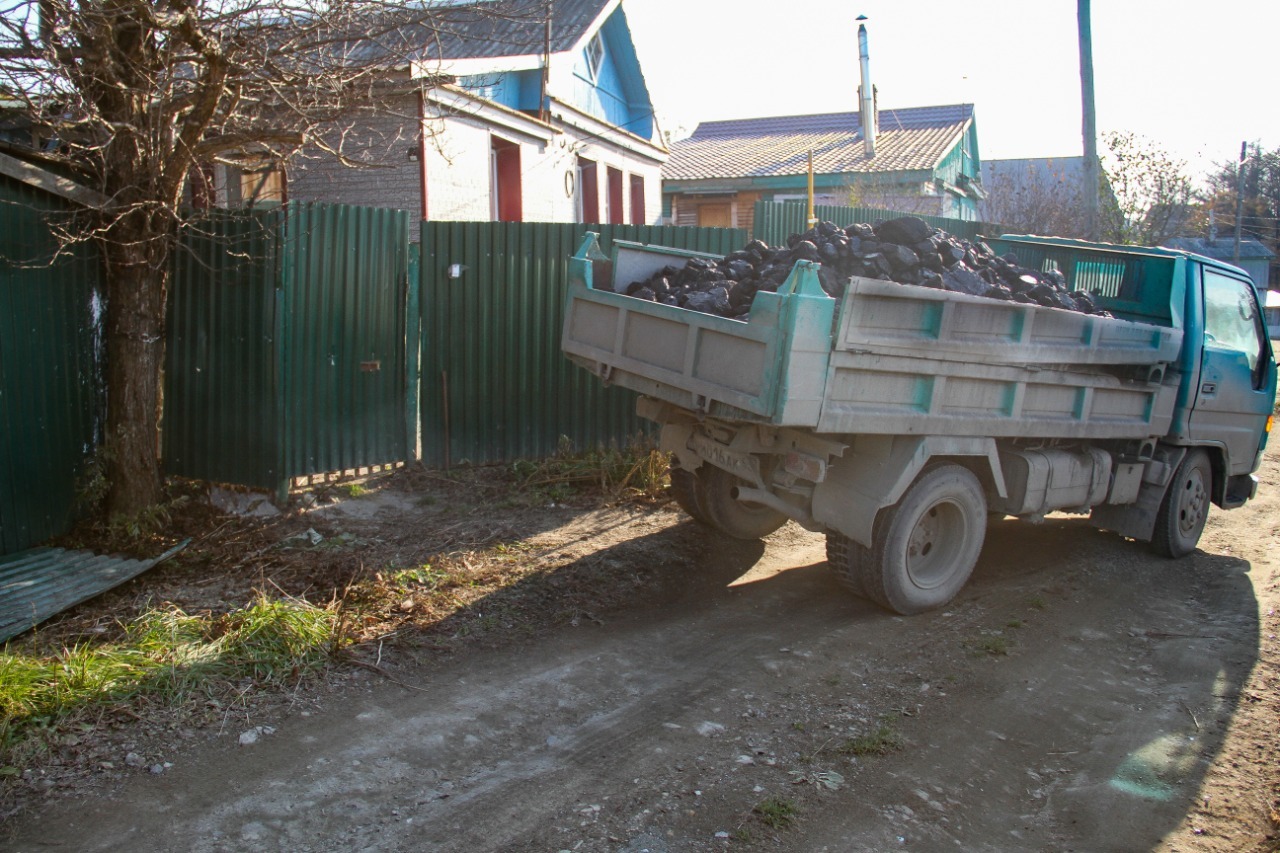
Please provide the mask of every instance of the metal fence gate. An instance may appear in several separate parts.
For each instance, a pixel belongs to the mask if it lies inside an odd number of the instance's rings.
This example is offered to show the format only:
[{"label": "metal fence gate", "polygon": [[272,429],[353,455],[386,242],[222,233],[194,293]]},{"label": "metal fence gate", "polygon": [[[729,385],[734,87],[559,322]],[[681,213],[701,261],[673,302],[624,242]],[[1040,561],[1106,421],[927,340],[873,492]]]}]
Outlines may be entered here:
[{"label": "metal fence gate", "polygon": [[406,327],[409,292],[406,212],[339,205],[293,203],[267,211],[217,212],[188,228],[176,260],[170,302],[163,439],[166,469],[171,474],[280,490],[294,477],[404,461],[411,455],[406,425],[409,390]]}]

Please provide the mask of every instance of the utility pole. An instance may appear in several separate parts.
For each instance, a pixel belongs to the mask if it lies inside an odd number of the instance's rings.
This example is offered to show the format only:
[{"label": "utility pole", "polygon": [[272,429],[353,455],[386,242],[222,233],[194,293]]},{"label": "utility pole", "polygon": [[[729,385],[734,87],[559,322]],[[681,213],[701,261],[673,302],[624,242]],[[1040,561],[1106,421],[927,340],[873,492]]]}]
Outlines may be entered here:
[{"label": "utility pole", "polygon": [[1088,239],[1097,241],[1099,229],[1099,187],[1100,181],[1096,134],[1096,122],[1092,57],[1090,0],[1077,0],[1082,108],[1082,127],[1084,158],[1083,174],[1086,230]]},{"label": "utility pole", "polygon": [[1247,141],[1241,143],[1241,149],[1238,163],[1236,189],[1237,193],[1234,238],[1233,261],[1238,266],[1240,259],[1241,231],[1244,171],[1247,155]]}]

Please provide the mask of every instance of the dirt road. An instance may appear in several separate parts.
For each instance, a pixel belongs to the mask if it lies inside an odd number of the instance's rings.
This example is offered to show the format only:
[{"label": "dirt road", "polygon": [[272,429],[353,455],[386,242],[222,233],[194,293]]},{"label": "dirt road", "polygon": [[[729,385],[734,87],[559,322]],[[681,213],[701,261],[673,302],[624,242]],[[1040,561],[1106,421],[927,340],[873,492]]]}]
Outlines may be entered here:
[{"label": "dirt road", "polygon": [[1093,851],[1270,849],[1267,790],[1280,759],[1274,732],[1280,717],[1278,520],[1280,468],[1273,453],[1264,469],[1262,497],[1241,511],[1213,513],[1199,553],[1175,563],[1065,516],[1038,527],[1011,521],[995,522],[973,581],[947,610],[904,620],[841,593],[825,566],[824,540],[790,525],[760,545],[700,534],[675,511],[606,513],[576,519],[564,538],[568,558],[659,568],[667,584],[637,587],[635,606],[562,628],[535,642],[467,653],[440,664],[384,661],[410,689],[361,670],[360,687],[315,709],[257,722],[275,730],[241,746],[237,729],[175,757],[161,777],[140,772],[115,792],[56,803],[22,819],[10,844],[14,850],[573,851],[831,850]]}]

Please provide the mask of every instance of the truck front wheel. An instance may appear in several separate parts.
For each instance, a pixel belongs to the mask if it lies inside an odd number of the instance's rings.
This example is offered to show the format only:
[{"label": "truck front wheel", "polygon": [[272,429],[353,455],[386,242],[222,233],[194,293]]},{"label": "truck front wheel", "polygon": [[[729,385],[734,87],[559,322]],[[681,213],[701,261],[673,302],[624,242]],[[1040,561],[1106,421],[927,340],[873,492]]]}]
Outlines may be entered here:
[{"label": "truck front wheel", "polygon": [[759,539],[779,529],[788,520],[785,515],[769,507],[755,503],[737,500],[734,496],[735,487],[750,485],[745,481],[720,468],[705,463],[698,474],[697,481],[699,487],[697,504],[710,524],[732,537],[742,539]]},{"label": "truck front wheel", "polygon": [[987,523],[987,504],[981,484],[972,471],[951,462],[927,466],[895,506],[882,510],[875,521],[873,542],[868,559],[862,560],[862,588],[867,597],[886,608],[906,616],[946,605],[969,579],[984,542]]},{"label": "truck front wheel", "polygon": [[1211,498],[1212,470],[1209,458],[1205,451],[1197,448],[1189,451],[1177,468],[1159,510],[1151,545],[1158,554],[1173,558],[1182,557],[1194,551],[1205,526]]}]

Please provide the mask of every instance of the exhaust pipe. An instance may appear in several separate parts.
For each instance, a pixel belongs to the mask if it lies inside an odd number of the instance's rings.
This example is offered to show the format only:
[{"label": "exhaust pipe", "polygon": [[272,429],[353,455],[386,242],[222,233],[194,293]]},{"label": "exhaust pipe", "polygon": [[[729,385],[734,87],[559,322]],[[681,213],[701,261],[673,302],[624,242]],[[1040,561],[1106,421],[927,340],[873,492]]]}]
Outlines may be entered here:
[{"label": "exhaust pipe", "polygon": [[[874,158],[877,129],[877,119],[875,107],[875,95],[870,76],[869,62],[868,38],[865,23],[859,23],[858,40],[861,75],[860,100],[860,115],[862,130],[864,137],[864,150],[868,159]],[[859,15],[858,21],[866,21],[866,16]]]}]

